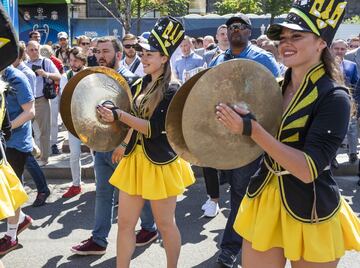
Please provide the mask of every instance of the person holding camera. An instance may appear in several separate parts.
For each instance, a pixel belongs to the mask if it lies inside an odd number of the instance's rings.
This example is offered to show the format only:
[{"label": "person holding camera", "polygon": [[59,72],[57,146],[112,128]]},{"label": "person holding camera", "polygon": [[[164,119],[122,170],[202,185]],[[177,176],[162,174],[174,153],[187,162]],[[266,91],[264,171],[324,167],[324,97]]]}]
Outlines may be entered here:
[{"label": "person holding camera", "polygon": [[29,61],[26,61],[26,65],[34,71],[36,75],[35,102],[35,120],[39,127],[40,133],[40,144],[41,154],[39,164],[40,166],[44,166],[48,163],[48,159],[50,152],[50,141],[51,119],[50,104],[49,99],[56,98],[55,84],[53,83],[60,80],[61,76],[58,70],[52,61],[39,55],[40,44],[34,41],[29,41],[26,51],[29,57]]}]

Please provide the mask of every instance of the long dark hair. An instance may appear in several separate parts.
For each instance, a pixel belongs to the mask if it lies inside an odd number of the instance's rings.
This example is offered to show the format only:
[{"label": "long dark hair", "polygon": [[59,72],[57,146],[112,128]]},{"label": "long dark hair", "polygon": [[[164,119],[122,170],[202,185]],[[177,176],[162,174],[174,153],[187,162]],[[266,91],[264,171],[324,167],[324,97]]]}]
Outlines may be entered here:
[{"label": "long dark hair", "polygon": [[328,47],[327,47],[322,51],[321,58],[322,63],[323,61],[325,72],[330,78],[338,83],[338,84],[343,85],[344,85],[344,78],[342,73],[339,67],[339,63],[337,62],[335,58],[330,51]]},{"label": "long dark hair", "polygon": [[149,118],[151,117],[154,111],[163,98],[164,94],[167,90],[172,79],[172,75],[170,63],[169,59],[164,65],[164,69],[163,78],[159,82],[156,87],[156,88],[152,93],[148,95],[147,100],[144,105],[144,114]]}]

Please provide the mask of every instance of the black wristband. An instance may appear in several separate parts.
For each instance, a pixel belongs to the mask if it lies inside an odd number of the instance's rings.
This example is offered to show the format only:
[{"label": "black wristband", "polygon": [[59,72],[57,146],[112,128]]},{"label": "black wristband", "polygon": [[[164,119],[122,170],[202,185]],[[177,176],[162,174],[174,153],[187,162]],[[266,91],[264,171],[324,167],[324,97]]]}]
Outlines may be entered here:
[{"label": "black wristband", "polygon": [[119,109],[117,108],[113,109],[111,109],[112,113],[113,113],[114,121],[118,121],[119,119],[117,111]]},{"label": "black wristband", "polygon": [[241,116],[243,120],[243,130],[242,135],[247,136],[251,136],[252,132],[252,120],[256,121],[256,119],[254,115],[250,113],[247,114],[243,116]]}]

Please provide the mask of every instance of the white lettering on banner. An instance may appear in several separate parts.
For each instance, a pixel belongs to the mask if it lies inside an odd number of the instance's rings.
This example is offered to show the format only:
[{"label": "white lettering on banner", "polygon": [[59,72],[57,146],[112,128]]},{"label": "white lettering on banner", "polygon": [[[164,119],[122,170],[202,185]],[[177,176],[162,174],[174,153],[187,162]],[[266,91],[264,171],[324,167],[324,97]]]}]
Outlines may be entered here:
[{"label": "white lettering on banner", "polygon": [[99,36],[98,35],[98,33],[94,31],[86,31],[84,32],[85,36],[91,37],[91,38]]}]

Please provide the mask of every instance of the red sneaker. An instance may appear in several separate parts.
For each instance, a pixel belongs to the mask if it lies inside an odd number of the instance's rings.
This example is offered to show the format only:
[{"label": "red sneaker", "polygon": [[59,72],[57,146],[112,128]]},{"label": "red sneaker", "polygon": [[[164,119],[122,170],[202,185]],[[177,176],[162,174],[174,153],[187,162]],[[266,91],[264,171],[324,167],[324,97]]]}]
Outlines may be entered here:
[{"label": "red sneaker", "polygon": [[99,245],[94,241],[92,237],[90,237],[90,238],[81,242],[80,244],[73,247],[71,249],[72,252],[79,255],[102,255],[106,253],[106,247],[103,247]]},{"label": "red sneaker", "polygon": [[61,196],[64,198],[71,198],[81,193],[81,187],[79,186],[72,186],[67,190],[68,191]]},{"label": "red sneaker", "polygon": [[144,246],[152,242],[158,238],[158,233],[157,231],[151,232],[144,229],[141,229],[136,235],[136,246]]},{"label": "red sneaker", "polygon": [[31,225],[32,225],[33,220],[29,215],[25,215],[25,219],[18,225],[17,234],[17,236]]},{"label": "red sneaker", "polygon": [[0,256],[2,256],[19,247],[18,240],[17,238],[16,241],[11,241],[11,237],[6,235],[1,239],[0,240]]}]

